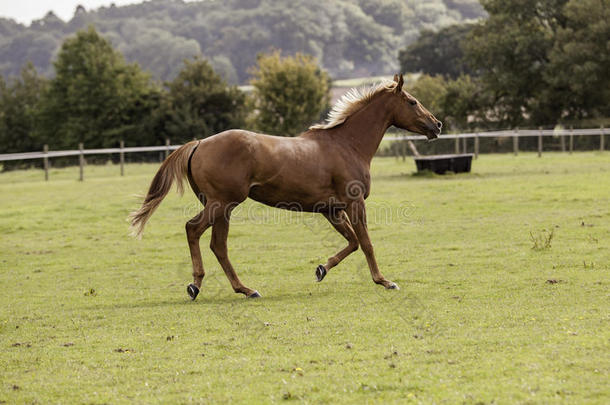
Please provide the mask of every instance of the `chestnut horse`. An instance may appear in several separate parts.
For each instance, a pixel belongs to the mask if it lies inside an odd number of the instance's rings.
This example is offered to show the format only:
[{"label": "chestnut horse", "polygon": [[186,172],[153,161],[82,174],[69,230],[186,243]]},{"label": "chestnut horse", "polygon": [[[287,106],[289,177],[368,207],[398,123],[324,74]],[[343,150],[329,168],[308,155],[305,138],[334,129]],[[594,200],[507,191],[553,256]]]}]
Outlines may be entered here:
[{"label": "chestnut horse", "polygon": [[198,294],[205,274],[199,244],[200,237],[206,229],[212,226],[211,249],[221,265],[235,292],[244,294],[250,298],[261,297],[257,291],[247,287],[240,281],[228,257],[227,240],[231,211],[248,197],[269,206],[322,214],[347,241],[348,245],[316,269],[317,280],[322,281],[327,272],[360,246],[366,257],[373,281],[389,289],[398,289],[397,285],[384,277],[379,270],[367,229],[365,204],[370,188],[370,163],[387,129],[393,126],[424,135],[430,140],[438,137],[442,124],[412,96],[403,90],[403,76],[395,75],[394,79],[365,90],[352,89],[333,108],[325,125],[317,125],[296,137],[279,137],[238,130],[229,130],[204,139],[187,143],[168,156],[154,177],[141,208],[130,216],[132,228],[136,236],[140,236],[147,221],[176,181],[179,193],[183,191],[182,179],[187,178],[193,191],[204,205],[204,210],[186,223],[186,232],[193,268],[193,283],[187,286],[188,295],[194,300]]}]

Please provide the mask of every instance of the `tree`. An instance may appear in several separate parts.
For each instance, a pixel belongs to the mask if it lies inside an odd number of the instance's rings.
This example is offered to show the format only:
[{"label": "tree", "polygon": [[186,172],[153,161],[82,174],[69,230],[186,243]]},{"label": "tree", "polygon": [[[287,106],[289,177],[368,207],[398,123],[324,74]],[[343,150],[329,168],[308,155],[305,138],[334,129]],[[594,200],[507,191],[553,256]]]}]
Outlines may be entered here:
[{"label": "tree", "polygon": [[245,96],[237,87],[228,85],[212,68],[206,60],[198,58],[191,60],[184,60],[184,66],[176,78],[168,84],[169,91],[164,109],[166,115],[165,128],[166,134],[175,141],[186,141],[196,138],[206,137],[230,128],[238,128],[244,125],[246,113]]},{"label": "tree", "polygon": [[253,105],[255,110],[253,120],[254,125],[258,130],[269,133],[288,136],[295,135],[304,130],[311,124],[320,118],[321,113],[327,109],[329,101],[329,78],[326,72],[319,68],[315,59],[311,56],[298,53],[293,57],[282,58],[278,50],[268,55],[263,54],[259,55],[257,67],[251,69],[253,90]]},{"label": "tree", "polygon": [[[608,38],[610,38],[610,0],[572,0],[564,7],[565,26],[558,29],[554,45],[549,55],[549,65],[544,74],[544,79],[549,85],[544,94],[546,100],[556,100],[559,108],[564,112],[566,119],[583,119],[595,117],[610,117],[610,54],[608,46]],[[546,105],[554,106],[547,101]]]},{"label": "tree", "polygon": [[488,111],[500,127],[516,127],[528,123],[540,125],[556,122],[562,116],[562,110],[556,106],[556,100],[551,99],[543,100],[539,97],[545,93],[548,84],[545,80],[545,71],[548,65],[550,51],[553,47],[557,32],[566,25],[566,17],[563,13],[563,7],[569,0],[517,0],[513,1],[495,0],[483,0],[482,3],[489,15],[488,19],[475,26],[469,35],[465,45],[467,58],[475,69],[480,72],[484,91],[491,95]]},{"label": "tree", "polygon": [[83,142],[89,147],[105,147],[116,146],[121,139],[132,144],[146,144],[154,141],[154,136],[149,129],[151,115],[159,101],[159,88],[151,83],[149,75],[142,72],[136,64],[126,64],[121,54],[113,50],[109,42],[100,36],[92,26],[87,31],[81,31],[64,42],[54,64],[56,75],[50,82],[49,88],[41,102],[41,118],[38,133],[41,139],[56,148],[74,148],[79,142]]},{"label": "tree", "polygon": [[36,123],[38,106],[41,96],[47,85],[47,80],[39,75],[32,64],[27,64],[22,68],[20,76],[7,83],[0,76],[0,153],[25,152],[42,149],[42,143],[32,136]]},{"label": "tree", "polygon": [[485,94],[482,93],[478,80],[474,79],[467,75],[463,75],[453,80],[448,80],[445,87],[445,93],[442,102],[442,107],[444,127],[448,129],[457,131],[461,130],[474,129],[478,127],[487,125],[485,114],[481,115],[481,106],[487,106],[488,104],[485,100]]},{"label": "tree", "polygon": [[440,75],[434,76],[422,75],[407,89],[414,96],[430,111],[443,122],[443,131],[457,131],[470,130],[491,125],[483,113],[485,109],[481,107],[488,105],[479,82],[467,75],[463,75],[454,80],[446,78]]},{"label": "tree", "polygon": [[416,72],[420,71],[430,75],[443,75],[454,79],[463,74],[473,74],[464,59],[464,55],[462,49],[462,44],[472,29],[473,24],[465,24],[463,25],[453,25],[442,29],[437,32],[426,30],[422,31],[418,40],[399,52],[399,59],[402,72]]},{"label": "tree", "polygon": [[413,84],[408,87],[408,91],[423,105],[436,116],[439,117],[443,115],[442,111],[444,100],[446,93],[446,88],[447,84],[443,76],[437,75],[438,76],[421,75]]},{"label": "tree", "polygon": [[171,80],[177,75],[182,59],[204,55],[212,64],[216,71],[232,82],[233,76],[232,67],[239,83],[247,82],[249,68],[255,64],[258,53],[280,48],[287,56],[299,52],[313,55],[332,76],[353,77],[395,73],[397,69],[396,50],[415,40],[421,29],[436,29],[450,25],[482,17],[484,13],[477,0],[294,0],[287,2],[268,0],[209,0],[205,1],[148,1],[126,6],[101,7],[97,9],[78,7],[69,22],[63,22],[51,13],[27,27],[0,17],[0,73],[17,75],[25,61],[31,60],[42,74],[52,74],[51,60],[65,37],[92,24],[130,61],[137,61],[143,68],[162,80]]}]

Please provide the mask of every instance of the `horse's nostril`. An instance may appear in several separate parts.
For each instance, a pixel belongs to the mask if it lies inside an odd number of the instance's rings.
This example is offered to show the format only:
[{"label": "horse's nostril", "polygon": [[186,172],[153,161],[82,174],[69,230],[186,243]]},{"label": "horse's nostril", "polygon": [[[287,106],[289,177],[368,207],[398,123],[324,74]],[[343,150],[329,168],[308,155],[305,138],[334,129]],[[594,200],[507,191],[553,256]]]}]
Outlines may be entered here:
[{"label": "horse's nostril", "polygon": [[442,126],[442,122],[438,121],[437,124],[437,126],[440,130]]}]

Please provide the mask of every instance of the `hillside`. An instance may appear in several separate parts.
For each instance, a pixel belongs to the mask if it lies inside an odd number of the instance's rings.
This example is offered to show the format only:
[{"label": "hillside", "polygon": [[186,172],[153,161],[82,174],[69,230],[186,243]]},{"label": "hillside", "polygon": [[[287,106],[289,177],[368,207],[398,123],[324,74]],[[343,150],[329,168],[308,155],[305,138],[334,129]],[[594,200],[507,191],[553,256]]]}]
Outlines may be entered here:
[{"label": "hillside", "polygon": [[212,0],[188,3],[178,0],[154,0],[139,4],[120,7],[112,6],[89,11],[79,6],[71,20],[64,22],[52,13],[26,27],[11,20],[0,18],[0,73],[5,76],[16,75],[27,61],[33,62],[37,69],[48,76],[53,73],[52,60],[63,40],[69,35],[92,24],[124,54],[128,61],[137,62],[156,77],[165,80],[173,78],[181,67],[182,59],[203,54],[223,76],[233,83],[244,83],[248,77],[248,68],[254,64],[257,54],[275,48],[289,54],[300,51],[315,55],[332,77],[343,78],[391,74],[398,69],[397,55],[399,50],[416,39],[421,28],[434,29],[455,23],[480,18],[484,13],[477,0],[296,0],[289,3],[269,0]]}]

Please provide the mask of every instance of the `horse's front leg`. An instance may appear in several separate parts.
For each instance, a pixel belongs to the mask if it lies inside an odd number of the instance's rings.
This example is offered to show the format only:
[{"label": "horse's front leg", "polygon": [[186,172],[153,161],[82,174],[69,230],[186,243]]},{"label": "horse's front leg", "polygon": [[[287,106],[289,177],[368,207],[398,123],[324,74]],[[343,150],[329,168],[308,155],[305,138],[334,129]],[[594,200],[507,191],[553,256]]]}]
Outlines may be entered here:
[{"label": "horse's front leg", "polygon": [[364,253],[374,282],[382,285],[388,289],[398,289],[399,287],[395,283],[388,280],[383,276],[379,270],[375,257],[373,247],[369,237],[366,221],[366,210],[364,200],[365,199],[361,198],[360,199],[353,201],[349,206],[347,210],[348,215],[361,247]]},{"label": "horse's front leg", "polygon": [[322,281],[330,269],[337,265],[350,254],[358,249],[358,240],[354,231],[349,222],[349,219],[343,209],[337,212],[322,213],[331,224],[337,232],[341,234],[348,242],[347,246],[336,254],[328,259],[325,265],[319,265],[316,270],[316,277],[318,282]]}]

